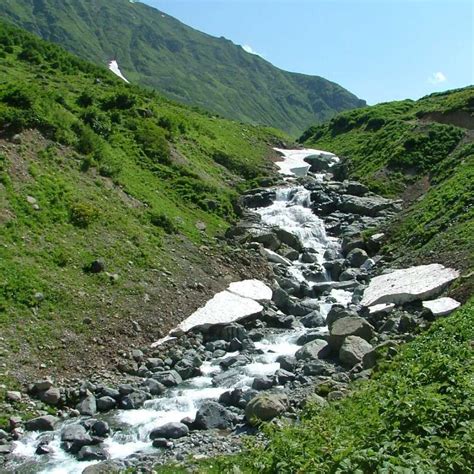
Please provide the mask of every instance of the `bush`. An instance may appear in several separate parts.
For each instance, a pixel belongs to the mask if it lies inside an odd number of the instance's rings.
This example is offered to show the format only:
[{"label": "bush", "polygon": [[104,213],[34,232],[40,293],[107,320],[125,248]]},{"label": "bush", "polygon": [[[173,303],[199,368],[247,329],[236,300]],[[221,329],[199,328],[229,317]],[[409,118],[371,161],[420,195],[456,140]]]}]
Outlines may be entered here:
[{"label": "bush", "polygon": [[162,229],[169,234],[177,233],[178,231],[177,227],[169,217],[162,213],[154,212],[149,213],[149,217],[151,224]]},{"label": "bush", "polygon": [[70,211],[70,222],[75,226],[81,228],[86,228],[95,221],[96,221],[99,215],[98,209],[92,205],[88,203],[76,203],[71,206]]},{"label": "bush", "polygon": [[153,122],[149,120],[140,120],[142,121],[135,122],[136,128],[134,135],[137,142],[141,147],[146,156],[151,159],[152,162],[157,162],[165,164],[171,164],[169,145],[163,129],[159,127]]}]

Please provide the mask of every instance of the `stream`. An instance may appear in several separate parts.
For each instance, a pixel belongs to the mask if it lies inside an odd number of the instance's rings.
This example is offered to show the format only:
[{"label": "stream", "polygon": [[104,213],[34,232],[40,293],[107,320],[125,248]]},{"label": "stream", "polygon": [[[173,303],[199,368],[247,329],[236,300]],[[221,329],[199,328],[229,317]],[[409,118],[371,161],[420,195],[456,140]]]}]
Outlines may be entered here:
[{"label": "stream", "polygon": [[[111,459],[123,460],[136,453],[157,453],[157,449],[152,447],[149,436],[152,429],[169,422],[178,422],[187,417],[194,418],[199,408],[205,400],[218,400],[223,393],[234,388],[250,389],[255,378],[273,374],[281,367],[277,357],[284,355],[291,356],[301,347],[296,340],[309,331],[315,332],[300,325],[290,329],[269,329],[263,338],[255,343],[255,351],[249,357],[249,363],[228,371],[229,376],[216,380],[216,376],[224,372],[219,362],[233,355],[238,355],[240,351],[228,352],[222,357],[205,359],[200,368],[201,375],[184,381],[175,387],[168,388],[164,394],[147,401],[142,408],[129,410],[116,409],[93,417],[108,422],[112,432],[101,445]],[[327,236],[323,222],[311,209],[311,192],[301,186],[293,184],[293,177],[287,177],[287,186],[275,189],[276,197],[270,206],[254,209],[260,215],[262,224],[283,229],[298,237],[304,247],[305,252],[313,254],[315,258],[311,263],[305,263],[301,257],[292,261],[283,271],[297,281],[311,283],[307,278],[307,269],[321,268],[322,278],[329,282],[330,277],[322,266],[326,249],[340,249],[339,239]],[[69,454],[61,448],[61,431],[67,424],[78,424],[84,417],[64,420],[54,432],[27,432],[20,440],[15,442],[12,459],[8,467],[12,472],[23,473],[38,472],[51,474],[80,473],[88,466],[99,461],[79,462],[74,455]],[[334,288],[330,293],[318,299],[319,311],[325,317],[335,302],[345,305],[350,304],[352,292]],[[45,440],[51,453],[44,455],[34,454],[40,440]],[[299,150],[296,164],[290,154],[286,155],[287,161],[297,168],[305,154]],[[318,329],[323,334],[328,328],[322,327]],[[285,169],[286,174],[292,171]]]}]

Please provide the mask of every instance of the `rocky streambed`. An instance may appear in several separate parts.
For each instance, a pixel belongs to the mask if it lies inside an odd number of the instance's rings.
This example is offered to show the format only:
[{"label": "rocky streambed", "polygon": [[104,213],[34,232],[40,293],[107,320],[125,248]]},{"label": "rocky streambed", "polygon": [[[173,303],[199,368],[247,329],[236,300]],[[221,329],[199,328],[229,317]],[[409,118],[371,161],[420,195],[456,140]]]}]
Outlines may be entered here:
[{"label": "rocky streambed", "polygon": [[265,282],[251,280],[233,283],[152,347],[124,351],[121,381],[89,380],[70,387],[56,387],[52,381],[42,380],[29,387],[30,396],[59,409],[57,416],[47,414],[26,422],[12,418],[10,432],[0,432],[0,467],[8,472],[80,473],[117,472],[124,468],[138,466],[145,471],[155,464],[195,457],[231,453],[239,450],[242,434],[259,434],[255,426],[278,416],[297,419],[299,409],[310,399],[321,404],[346,396],[351,380],[368,378],[379,362],[393,357],[399,344],[413,337],[415,331],[429,324],[435,317],[447,314],[459,304],[448,298],[434,299],[458,276],[456,271],[437,264],[391,271],[379,252],[385,236],[363,232],[380,226],[400,210],[400,203],[372,194],[361,183],[340,180],[343,170],[338,158],[330,153],[313,150],[281,151],[283,158],[280,167],[285,178],[279,186],[251,190],[241,200],[242,220],[226,234],[236,248],[246,247],[267,260],[273,269],[274,280]]}]

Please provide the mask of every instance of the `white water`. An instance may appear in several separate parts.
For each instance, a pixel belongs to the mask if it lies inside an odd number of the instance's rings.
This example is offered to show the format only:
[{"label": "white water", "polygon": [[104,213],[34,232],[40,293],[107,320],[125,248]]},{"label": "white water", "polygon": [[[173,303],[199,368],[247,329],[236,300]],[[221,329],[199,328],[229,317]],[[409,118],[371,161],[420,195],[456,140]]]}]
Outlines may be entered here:
[{"label": "white water", "polygon": [[[221,394],[230,389],[237,387],[249,390],[255,377],[271,375],[281,367],[276,360],[281,355],[294,355],[300,346],[296,344],[297,339],[308,330],[303,328],[297,330],[275,331],[264,339],[255,343],[256,348],[264,353],[253,355],[247,365],[229,370],[229,377],[218,386],[213,385],[213,378],[222,372],[219,362],[224,358],[205,361],[201,368],[202,375],[186,381],[179,386],[168,390],[163,396],[147,401],[143,408],[135,410],[119,410],[96,417],[108,421],[115,433],[104,442],[103,446],[111,459],[124,459],[137,452],[157,452],[151,445],[149,434],[155,428],[171,421],[179,421],[186,417],[193,418],[204,400],[217,400]],[[338,241],[327,236],[322,222],[310,209],[310,192],[302,187],[292,187],[276,189],[276,199],[271,206],[257,210],[264,224],[282,228],[299,237],[304,247],[316,252],[318,263],[323,263],[323,255],[326,248],[340,246]],[[83,469],[95,462],[79,462],[72,456],[64,452],[60,446],[60,428],[49,445],[53,450],[52,455],[36,456],[35,452],[40,433],[29,433],[15,444],[14,454],[17,458],[12,465],[12,472],[23,473],[38,472],[60,474],[69,474],[82,473]],[[289,272],[302,281],[304,277],[302,271],[306,265],[300,259],[289,266]],[[337,301],[347,305],[350,301],[351,293],[343,290],[333,290],[330,296]],[[320,300],[320,312],[326,316],[332,306],[326,297]],[[64,423],[78,423],[79,419],[73,419]],[[238,353],[226,353],[225,358]]]}]

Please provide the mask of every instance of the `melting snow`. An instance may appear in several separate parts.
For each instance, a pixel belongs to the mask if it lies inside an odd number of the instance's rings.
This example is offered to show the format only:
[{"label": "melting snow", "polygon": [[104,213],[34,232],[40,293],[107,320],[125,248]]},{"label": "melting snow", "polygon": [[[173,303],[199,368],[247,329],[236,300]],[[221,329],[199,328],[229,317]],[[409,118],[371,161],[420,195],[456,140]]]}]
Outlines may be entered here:
[{"label": "melting snow", "polygon": [[113,60],[109,62],[108,65],[109,70],[126,82],[129,83],[129,82],[124,76],[122,73],[116,60]]}]

